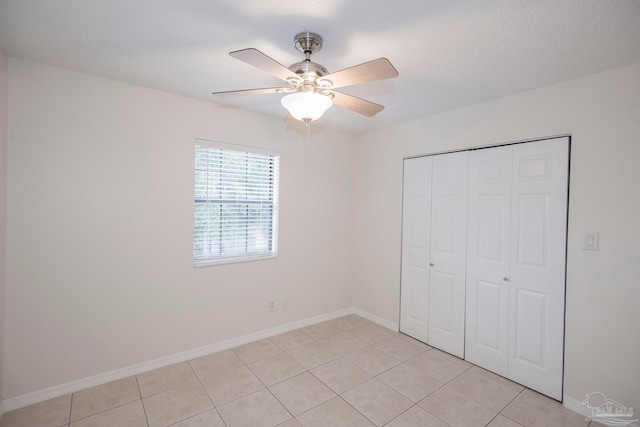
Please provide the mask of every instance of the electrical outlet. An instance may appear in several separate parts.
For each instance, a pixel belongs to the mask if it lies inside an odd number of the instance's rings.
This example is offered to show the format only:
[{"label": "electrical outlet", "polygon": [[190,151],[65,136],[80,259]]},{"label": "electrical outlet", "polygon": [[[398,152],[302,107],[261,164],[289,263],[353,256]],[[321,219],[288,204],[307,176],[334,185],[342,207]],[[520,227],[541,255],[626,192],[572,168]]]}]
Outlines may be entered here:
[{"label": "electrical outlet", "polygon": [[269,300],[268,305],[268,311],[272,312],[276,310],[276,300]]},{"label": "electrical outlet", "polygon": [[282,310],[288,310],[290,306],[290,300],[288,299],[284,299],[282,302]]}]

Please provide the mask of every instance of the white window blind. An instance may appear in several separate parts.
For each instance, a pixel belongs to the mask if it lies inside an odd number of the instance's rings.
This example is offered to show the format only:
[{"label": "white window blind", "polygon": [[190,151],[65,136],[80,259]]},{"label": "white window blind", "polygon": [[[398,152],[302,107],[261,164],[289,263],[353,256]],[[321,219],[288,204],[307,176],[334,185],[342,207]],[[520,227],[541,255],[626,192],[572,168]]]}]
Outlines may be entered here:
[{"label": "white window blind", "polygon": [[279,154],[276,152],[250,147],[196,140],[195,153],[195,210],[194,233],[194,266],[228,262],[241,261],[277,256],[277,248]]}]

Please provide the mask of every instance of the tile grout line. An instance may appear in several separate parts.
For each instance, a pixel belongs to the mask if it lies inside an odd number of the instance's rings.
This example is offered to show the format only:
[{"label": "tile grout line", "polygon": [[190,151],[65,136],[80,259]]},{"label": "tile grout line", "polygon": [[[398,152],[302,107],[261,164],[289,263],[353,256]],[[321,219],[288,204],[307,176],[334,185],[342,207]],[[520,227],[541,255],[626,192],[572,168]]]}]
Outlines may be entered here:
[{"label": "tile grout line", "polygon": [[149,421],[147,415],[146,410],[142,396],[139,383],[138,376],[136,375],[134,375],[135,381],[136,379],[136,384],[138,389],[138,393],[140,397],[140,400],[143,411],[143,413],[145,417],[145,421],[147,425],[147,427],[149,427]]},{"label": "tile grout line", "polygon": [[523,386],[524,388],[512,399],[509,402],[499,413],[499,415],[501,415],[519,425],[523,425],[505,414],[503,414],[503,411],[521,395],[528,388]]},{"label": "tile grout line", "polygon": [[390,423],[410,410],[416,406],[420,406],[416,403],[412,402],[413,403],[410,407],[403,411],[401,413],[394,417],[392,419],[385,423],[385,425]]},{"label": "tile grout line", "polygon": [[[259,390],[250,393],[244,396],[241,396],[230,401],[224,403],[219,406],[222,406],[231,403],[243,398],[265,390],[291,415],[292,419],[295,419],[295,417],[283,403],[277,398],[260,378],[253,372],[249,366],[249,364],[244,362],[236,352],[232,348],[230,349],[237,358],[242,361],[244,368],[245,366],[254,377],[262,384],[263,388]],[[214,408],[218,413],[218,414],[226,427],[226,423],[219,412],[217,406],[213,402],[211,398],[206,390],[203,385],[205,392],[211,401]],[[279,346],[268,338],[265,338],[265,340],[269,341],[279,349],[287,354],[286,351]],[[263,358],[252,361],[251,363],[266,359],[272,356],[268,356]],[[274,384],[274,385],[287,380],[294,377],[291,377],[286,379]],[[201,380],[198,378],[199,382]],[[303,368],[307,368],[303,366]]]},{"label": "tile grout line", "polygon": [[447,422],[435,414],[434,414],[428,410],[420,406],[420,408],[421,408],[431,415],[433,416],[444,423],[444,424],[449,425]]},{"label": "tile grout line", "polygon": [[[201,378],[197,374],[191,364],[192,359],[187,361],[186,362],[194,375],[197,381],[200,385],[211,403],[214,411],[215,410],[223,424],[226,426],[226,422],[225,422],[217,408],[208,392],[202,383]],[[194,415],[185,419],[192,418],[205,412],[204,410],[203,412]],[[246,366],[242,360],[238,356],[238,358],[243,364],[243,366]],[[235,352],[232,353],[235,355]],[[180,422],[185,420],[181,420]]]},{"label": "tile grout line", "polygon": [[[286,406],[269,388],[265,386],[265,388],[287,412],[291,415],[292,419],[295,419],[295,416]],[[289,378],[287,379],[295,378],[295,377],[303,374],[308,371],[304,372]],[[284,380],[280,382],[287,381],[285,380]]]},{"label": "tile grout line", "polygon": [[[391,387],[382,381],[376,378],[376,376],[371,377],[373,378],[367,380],[367,382],[371,380],[372,379],[375,379],[381,383],[382,385],[386,387],[393,392],[400,394],[403,397],[408,400],[412,403],[412,405],[404,411],[397,415],[392,418],[383,424],[385,425],[387,424],[399,416],[403,413],[407,411],[412,407],[416,405],[413,401]],[[364,414],[360,412],[357,408],[353,408],[366,418],[370,420],[374,425],[377,425],[374,421],[369,418]],[[347,403],[353,407],[345,398],[343,398]]]},{"label": "tile grout line", "polygon": [[[444,420],[437,415],[433,413],[427,409],[421,406],[417,403],[414,405],[417,406],[432,416],[441,421],[446,425],[449,426],[449,424]],[[433,393],[433,392],[429,394],[429,395]]]},{"label": "tile grout line", "polygon": [[70,403],[69,410],[69,420],[67,425],[70,427],[71,425],[71,416],[72,412],[73,404],[74,393],[71,393]]},{"label": "tile grout line", "polygon": [[104,413],[130,404],[140,399],[136,399],[136,400],[131,401],[120,404],[116,406],[101,410],[97,412],[93,413],[90,414],[74,420],[72,420],[70,418],[69,425],[76,422],[87,419],[88,418],[99,415]]},{"label": "tile grout line", "polygon": [[[355,407],[341,395],[339,397],[348,405],[367,420],[371,422],[374,426],[377,426],[377,424],[372,420]],[[389,422],[391,421],[390,419]]]}]

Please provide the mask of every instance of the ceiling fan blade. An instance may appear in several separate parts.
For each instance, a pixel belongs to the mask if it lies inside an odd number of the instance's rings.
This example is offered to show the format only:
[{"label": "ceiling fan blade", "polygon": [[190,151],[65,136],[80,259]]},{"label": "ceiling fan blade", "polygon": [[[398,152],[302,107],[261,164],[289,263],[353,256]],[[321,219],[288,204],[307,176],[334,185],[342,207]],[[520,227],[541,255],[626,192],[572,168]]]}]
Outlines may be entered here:
[{"label": "ceiling fan blade", "polygon": [[269,94],[276,93],[284,93],[288,91],[288,88],[275,87],[273,88],[263,88],[255,89],[237,90],[231,91],[213,92],[212,94],[223,98],[227,98],[240,96],[255,95]]},{"label": "ceiling fan blade", "polygon": [[338,88],[362,83],[391,78],[396,78],[399,74],[395,68],[387,58],[380,58],[351,67],[322,77],[319,81],[328,80],[333,83],[332,88]]},{"label": "ceiling fan blade", "polygon": [[330,91],[334,94],[333,101],[338,106],[349,109],[353,111],[364,115],[368,117],[372,117],[384,109],[384,106],[353,96],[337,91]]},{"label": "ceiling fan blade", "polygon": [[256,49],[252,48],[230,52],[229,55],[246,63],[269,73],[285,81],[290,78],[301,79],[298,75],[273,59]]}]

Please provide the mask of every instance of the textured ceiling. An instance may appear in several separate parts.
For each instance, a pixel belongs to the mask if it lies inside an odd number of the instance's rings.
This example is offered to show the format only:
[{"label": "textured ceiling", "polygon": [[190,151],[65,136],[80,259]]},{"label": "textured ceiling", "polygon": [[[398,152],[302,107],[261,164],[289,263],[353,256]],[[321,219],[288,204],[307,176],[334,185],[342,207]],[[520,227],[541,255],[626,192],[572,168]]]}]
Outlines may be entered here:
[{"label": "textured ceiling", "polygon": [[380,57],[387,57],[401,74],[396,79],[346,87],[342,91],[387,106],[379,115],[370,119],[334,105],[321,120],[326,125],[354,133],[382,127],[629,64],[640,62],[640,0],[288,0],[0,0],[0,47],[10,56],[19,57],[192,97],[282,117],[287,115],[276,94],[220,100],[213,97],[210,92],[281,85],[279,80],[229,56],[227,52],[253,46],[287,66],[303,58],[293,45],[293,37],[300,31],[318,32],[324,39],[324,47],[313,59],[333,72]]}]

